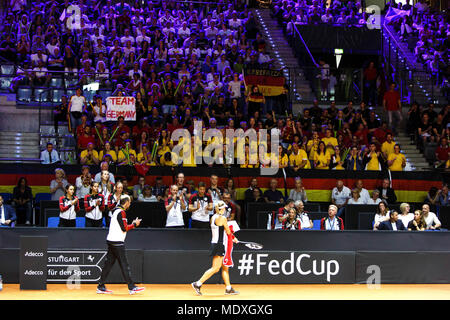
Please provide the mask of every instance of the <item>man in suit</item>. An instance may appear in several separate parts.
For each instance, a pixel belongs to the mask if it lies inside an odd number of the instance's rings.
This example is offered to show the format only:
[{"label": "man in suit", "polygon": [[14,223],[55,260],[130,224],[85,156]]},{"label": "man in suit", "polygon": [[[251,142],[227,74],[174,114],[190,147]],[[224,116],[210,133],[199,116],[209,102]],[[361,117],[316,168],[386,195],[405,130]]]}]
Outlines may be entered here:
[{"label": "man in suit", "polygon": [[245,201],[248,202],[254,202],[255,200],[253,193],[254,190],[257,189],[259,190],[261,196],[263,193],[259,187],[258,188],[258,183],[256,178],[252,178],[250,182],[250,186],[249,187],[245,192]]},{"label": "man in suit", "polygon": [[59,163],[60,161],[60,159],[58,153],[54,148],[52,143],[48,141],[46,149],[41,152],[41,157],[40,159],[42,164],[50,164]]},{"label": "man in suit", "polygon": [[380,193],[380,197],[381,199],[386,201],[389,204],[395,204],[397,200],[397,198],[395,192],[390,186],[390,180],[387,178],[386,177],[383,181],[382,186],[378,187],[377,189]]},{"label": "man in suit", "polygon": [[393,210],[391,211],[390,212],[390,219],[385,221],[381,222],[378,227],[378,230],[389,230],[394,231],[403,230],[407,230],[402,222],[403,221],[399,221],[398,216],[398,212],[394,210]]},{"label": "man in suit", "polygon": [[0,227],[6,227],[8,226],[13,227],[15,223],[16,219],[16,215],[15,211],[11,206],[4,204],[4,201],[2,196],[0,194]]}]

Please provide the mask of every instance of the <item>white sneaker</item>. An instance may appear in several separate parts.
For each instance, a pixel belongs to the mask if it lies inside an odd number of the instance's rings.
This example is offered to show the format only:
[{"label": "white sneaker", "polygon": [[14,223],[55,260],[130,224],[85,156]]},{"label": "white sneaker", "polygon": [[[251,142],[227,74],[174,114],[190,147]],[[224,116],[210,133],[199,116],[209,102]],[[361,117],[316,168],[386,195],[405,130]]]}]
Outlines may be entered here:
[{"label": "white sneaker", "polygon": [[129,294],[132,295],[136,293],[144,291],[146,289],[143,287],[134,287],[133,289],[129,290]]}]

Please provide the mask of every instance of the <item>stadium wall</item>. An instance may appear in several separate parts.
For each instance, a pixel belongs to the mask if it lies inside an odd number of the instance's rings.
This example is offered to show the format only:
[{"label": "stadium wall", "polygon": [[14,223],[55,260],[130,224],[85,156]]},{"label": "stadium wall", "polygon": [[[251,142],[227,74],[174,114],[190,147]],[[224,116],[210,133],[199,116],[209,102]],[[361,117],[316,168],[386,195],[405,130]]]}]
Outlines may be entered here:
[{"label": "stadium wall", "polygon": [[[341,283],[368,283],[374,285],[392,283],[450,283],[450,232],[432,232],[346,231],[338,232],[316,231],[292,232],[252,230],[240,230],[237,235],[240,240],[258,242],[264,245],[263,250],[251,250],[239,244],[235,246],[233,256],[234,266],[231,270],[232,283],[320,283],[324,284]],[[66,283],[74,281],[74,270],[78,270],[80,283],[94,283],[98,280],[106,251],[106,230],[89,229],[20,228],[10,229],[2,228],[0,232],[0,272],[5,283],[17,283],[19,280],[20,236],[48,236],[48,250],[47,279],[48,283]],[[127,236],[127,254],[129,258],[133,276],[137,282],[150,283],[189,283],[198,278],[210,265],[209,249],[210,235],[209,230],[188,230],[136,229]],[[122,283],[121,273],[116,265],[110,278],[111,283]],[[220,275],[216,275],[210,283],[221,283]]]}]

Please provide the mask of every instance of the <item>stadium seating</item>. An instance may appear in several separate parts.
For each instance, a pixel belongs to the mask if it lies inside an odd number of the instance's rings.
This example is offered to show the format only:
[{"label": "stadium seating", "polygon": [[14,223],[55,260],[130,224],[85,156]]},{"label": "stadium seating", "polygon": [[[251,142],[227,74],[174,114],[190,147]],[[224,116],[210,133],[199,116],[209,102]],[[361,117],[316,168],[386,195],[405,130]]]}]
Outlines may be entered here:
[{"label": "stadium seating", "polygon": [[18,89],[17,96],[17,100],[21,102],[27,102],[27,103],[31,102],[32,93],[33,93],[31,88],[29,87],[19,87]]}]

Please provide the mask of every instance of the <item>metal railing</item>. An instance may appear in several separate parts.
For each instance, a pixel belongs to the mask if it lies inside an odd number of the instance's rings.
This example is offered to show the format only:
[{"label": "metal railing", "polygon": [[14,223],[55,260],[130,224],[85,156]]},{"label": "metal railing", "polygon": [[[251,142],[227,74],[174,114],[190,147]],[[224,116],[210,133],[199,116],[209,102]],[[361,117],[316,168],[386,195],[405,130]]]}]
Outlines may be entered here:
[{"label": "metal railing", "polygon": [[405,102],[410,103],[415,102],[424,104],[425,103],[446,104],[449,100],[449,90],[448,79],[444,79],[442,75],[438,72],[434,72],[428,71],[426,67],[422,70],[417,70],[415,66],[416,60],[412,61],[407,58],[410,53],[405,50],[391,32],[387,26],[383,23],[381,31],[382,33],[382,55],[385,65],[385,71],[388,77],[388,81],[395,82],[398,86],[399,91]]}]

